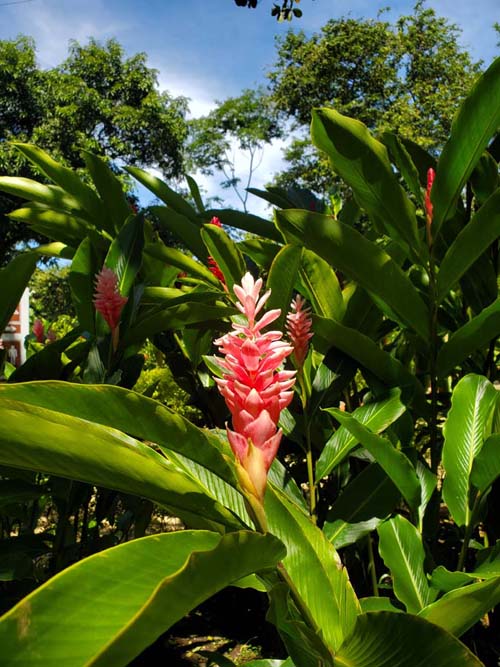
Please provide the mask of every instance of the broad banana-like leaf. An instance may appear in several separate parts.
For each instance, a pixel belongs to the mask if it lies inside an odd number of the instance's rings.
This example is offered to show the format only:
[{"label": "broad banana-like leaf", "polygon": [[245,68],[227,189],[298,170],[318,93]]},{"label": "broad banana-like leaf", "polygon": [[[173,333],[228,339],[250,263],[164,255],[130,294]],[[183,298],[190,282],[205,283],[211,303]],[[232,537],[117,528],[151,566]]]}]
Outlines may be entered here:
[{"label": "broad banana-like leaf", "polygon": [[395,448],[388,439],[374,433],[368,428],[356,420],[355,416],[331,407],[328,412],[334,416],[340,423],[348,429],[361,444],[365,447],[384,470],[398,488],[404,498],[412,509],[417,509],[420,501],[421,493],[420,484],[415,470],[407,456]]},{"label": "broad banana-like leaf", "polygon": [[96,317],[93,302],[95,287],[95,278],[101,269],[101,265],[102,259],[99,259],[97,251],[89,238],[85,238],[79,246],[76,252],[70,268],[69,279],[73,304],[80,324],[85,331],[95,334],[95,325]]},{"label": "broad banana-like leaf", "polygon": [[88,385],[52,381],[48,382],[32,382],[21,384],[0,384],[0,400],[7,399],[49,410],[55,410],[64,415],[80,419],[124,432],[135,438],[155,443],[162,448],[175,451],[207,468],[234,486],[236,482],[232,466],[225,456],[221,441],[207,430],[198,428],[182,417],[160,403],[133,391],[109,385]]},{"label": "broad banana-like leaf", "polygon": [[474,460],[471,473],[471,482],[482,494],[486,491],[500,475],[500,434],[493,434],[486,439],[482,448]]},{"label": "broad banana-like leaf", "polygon": [[288,210],[275,212],[278,227],[286,237],[288,241],[312,250],[335,268],[340,270],[368,291],[386,303],[404,324],[412,328],[425,342],[429,335],[429,317],[428,310],[414,286],[395,261],[379,246],[369,240],[353,228],[324,215],[301,210]]},{"label": "broad banana-like leaf", "polygon": [[470,93],[462,104],[453,121],[450,137],[443,149],[436,170],[436,177],[433,184],[431,198],[433,205],[433,232],[436,237],[442,224],[452,215],[459,196],[481,155],[500,125],[500,58],[497,58],[478,80]]},{"label": "broad banana-like leaf", "polygon": [[485,581],[468,585],[451,591],[435,602],[429,605],[419,612],[419,616],[443,628],[452,634],[458,637],[464,633],[483,617],[486,613],[500,602],[500,576]]},{"label": "broad banana-like leaf", "polygon": [[389,160],[386,147],[372,136],[366,126],[359,121],[342,115],[334,109],[323,108],[313,110],[311,133],[312,141],[317,147],[326,152],[336,173],[351,187],[358,203],[374,221],[380,221],[392,238],[398,238],[407,243],[410,250],[418,249],[421,243],[418,234],[414,207],[399,183]]},{"label": "broad banana-like leaf", "polygon": [[386,611],[364,613],[358,617],[356,625],[352,633],[335,657],[335,667],[431,667],[484,667],[483,663],[460,641],[440,627],[417,616]]},{"label": "broad banana-like leaf", "polygon": [[271,265],[266,287],[272,291],[268,301],[267,309],[279,309],[281,312],[279,318],[273,323],[273,327],[279,331],[285,330],[287,313],[290,311],[290,306],[295,286],[296,286],[300,267],[302,250],[296,246],[292,245],[286,245],[278,252]]},{"label": "broad banana-like leaf", "polygon": [[49,409],[6,398],[4,393],[0,401],[0,464],[56,475],[145,497],[165,507],[194,527],[215,524],[239,527],[239,522],[213,498],[209,497],[196,480],[178,471],[162,456],[149,447],[117,430],[60,412],[57,408]]},{"label": "broad banana-like leaf", "polygon": [[2,288],[0,292],[0,332],[3,332],[20,300],[36,267],[38,257],[37,253],[27,252],[16,257],[6,266],[0,270],[0,284]]},{"label": "broad banana-like leaf", "polygon": [[331,318],[337,321],[342,321],[345,311],[345,307],[341,289],[335,272],[329,264],[315,253],[303,247],[301,257],[300,278],[311,303],[316,314],[326,318]]},{"label": "broad banana-like leaf", "polygon": [[194,179],[189,175],[185,176],[191,195],[195,202],[198,209],[198,214],[204,214],[205,210],[205,207],[203,203],[198,185]]},{"label": "broad banana-like leaf", "polygon": [[180,240],[185,248],[195,255],[201,262],[206,263],[208,258],[207,250],[201,238],[201,233],[200,225],[189,218],[175,211],[173,208],[164,206],[152,206],[148,209],[155,215],[156,215],[161,226]]},{"label": "broad banana-like leaf", "polygon": [[120,293],[124,296],[128,296],[142,264],[142,253],[144,246],[144,220],[142,215],[131,216],[123,225],[111,244],[105,260],[105,266],[114,271],[118,278],[118,286]]},{"label": "broad banana-like leaf", "polygon": [[413,399],[414,404],[425,414],[425,395],[421,383],[395,358],[380,348],[378,344],[368,336],[360,332],[355,328],[344,325],[333,319],[314,317],[314,331],[318,338],[323,339],[331,347],[337,348],[356,361],[361,368],[367,370],[389,387],[401,387],[406,395],[406,399]]},{"label": "broad banana-like leaf", "polygon": [[184,531],[137,539],[96,554],[75,564],[57,575],[33,592],[0,619],[0,640],[2,647],[2,664],[6,666],[22,664],[31,667],[65,664],[75,667],[124,667],[161,634],[203,601],[229,584],[253,572],[274,567],[286,552],[280,542],[272,536],[241,531],[224,536],[205,531]]},{"label": "broad banana-like leaf", "polygon": [[147,337],[163,331],[181,329],[188,325],[197,324],[204,327],[211,322],[217,322],[224,318],[230,317],[238,312],[235,308],[219,305],[207,305],[201,302],[196,301],[178,304],[144,316],[129,329],[123,338],[125,344],[140,343]]},{"label": "broad banana-like leaf", "polygon": [[242,278],[246,271],[245,263],[242,255],[235,243],[223,229],[211,224],[205,224],[201,233],[202,239],[208,249],[210,254],[217,263],[225,278],[229,290],[232,295],[232,289],[234,284],[240,284]]},{"label": "broad banana-like leaf", "polygon": [[184,271],[196,278],[199,278],[206,282],[215,286],[219,286],[220,282],[210,271],[208,268],[176,249],[168,247],[161,242],[147,243],[144,251],[153,257],[173,266],[177,267],[180,271]]},{"label": "broad banana-like leaf", "polygon": [[269,486],[265,500],[265,506],[270,532],[281,540],[287,548],[287,556],[282,562],[309,612],[315,626],[313,629],[323,640],[331,652],[337,650],[354,625],[359,608],[356,596],[349,581],[347,573],[336,551],[320,529],[311,522],[310,518],[281,492]]},{"label": "broad banana-like leaf", "polygon": [[45,235],[50,239],[72,245],[78,245],[87,235],[93,227],[85,220],[74,215],[69,214],[65,212],[43,208],[36,206],[28,206],[17,209],[8,215],[10,219],[16,222],[21,222],[30,225],[31,229]]},{"label": "broad banana-like leaf", "polygon": [[31,179],[20,177],[1,176],[0,179],[0,190],[13,195],[30,201],[37,202],[46,206],[51,209],[75,213],[82,218],[91,221],[91,216],[83,207],[81,203],[63,189],[57,186],[43,184]]},{"label": "broad banana-like leaf", "polygon": [[448,341],[444,343],[438,353],[437,360],[437,374],[445,377],[454,367],[459,365],[473,353],[485,346],[500,334],[500,298],[498,298],[451,335]]},{"label": "broad banana-like leaf", "polygon": [[398,599],[405,604],[408,612],[413,613],[419,612],[432,601],[433,593],[429,585],[424,568],[425,554],[421,536],[415,527],[402,516],[398,515],[380,524],[377,530],[379,535],[379,552],[391,574],[394,592]]},{"label": "broad banana-like leaf", "polygon": [[198,219],[198,215],[195,209],[180,195],[173,190],[164,182],[160,179],[137,167],[127,167],[126,170],[129,173],[145,187],[155,194],[158,198],[175,211],[196,223]]},{"label": "broad banana-like leaf", "polygon": [[469,502],[470,479],[475,457],[479,454],[487,437],[490,433],[494,407],[497,400],[497,392],[494,387],[485,377],[469,374],[460,380],[453,391],[450,410],[443,429],[444,439],[442,462],[446,474],[443,484],[443,498],[457,526],[468,526],[471,519],[471,510]]},{"label": "broad banana-like leaf", "polygon": [[378,464],[374,463],[369,465],[346,486],[327,514],[327,520],[323,527],[324,533],[337,549],[355,541],[372,530],[394,510],[400,499],[400,492],[394,484]]},{"label": "broad banana-like leaf", "polygon": [[386,145],[393,160],[409,189],[419,203],[423,204],[422,189],[418,170],[414,163],[410,154],[402,140],[393,132],[387,131],[382,133],[380,139]]},{"label": "broad banana-like leaf", "polygon": [[86,166],[90,174],[105,208],[106,216],[110,218],[112,225],[106,221],[106,228],[118,232],[130,214],[133,212],[128,202],[123,189],[123,185],[104,160],[90,152],[84,150],[82,153]]},{"label": "broad banana-like leaf", "polygon": [[[400,389],[393,389],[389,394],[387,398],[381,401],[376,401],[360,407],[354,411],[353,416],[359,422],[366,425],[373,433],[380,433],[401,416],[407,408],[400,402]],[[346,427],[341,426],[328,440],[316,464],[316,481],[329,474],[334,467],[340,463],[359,442],[353,434]]]},{"label": "broad banana-like leaf", "polygon": [[[105,214],[105,210],[102,203],[94,190],[80,179],[76,172],[54,160],[51,156],[41,149],[33,145],[24,143],[14,143],[17,149],[34,164],[51,180],[77,200],[82,208],[94,219],[97,225],[97,221],[103,222],[103,214]],[[103,228],[108,229],[109,225],[103,224]]]},{"label": "broad banana-like leaf", "polygon": [[206,211],[206,217],[217,216],[223,224],[229,226],[246,231],[264,238],[279,242],[283,242],[283,238],[281,234],[274,224],[270,221],[255,215],[230,209],[214,209]]},{"label": "broad banana-like leaf", "polygon": [[500,235],[500,189],[497,189],[487,200],[474,215],[468,224],[466,224],[448,249],[440,265],[437,280],[438,302],[447,296],[449,291]]}]

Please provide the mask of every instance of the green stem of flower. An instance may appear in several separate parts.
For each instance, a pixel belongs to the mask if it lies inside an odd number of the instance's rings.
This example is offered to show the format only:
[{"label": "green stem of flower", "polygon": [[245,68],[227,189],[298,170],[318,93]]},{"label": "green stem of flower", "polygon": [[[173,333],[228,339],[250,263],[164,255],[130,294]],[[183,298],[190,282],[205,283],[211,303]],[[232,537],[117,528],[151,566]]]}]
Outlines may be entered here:
[{"label": "green stem of flower", "polygon": [[369,560],[368,568],[370,572],[373,594],[377,598],[379,595],[378,581],[377,577],[375,561],[371,533],[367,537],[367,544]]}]

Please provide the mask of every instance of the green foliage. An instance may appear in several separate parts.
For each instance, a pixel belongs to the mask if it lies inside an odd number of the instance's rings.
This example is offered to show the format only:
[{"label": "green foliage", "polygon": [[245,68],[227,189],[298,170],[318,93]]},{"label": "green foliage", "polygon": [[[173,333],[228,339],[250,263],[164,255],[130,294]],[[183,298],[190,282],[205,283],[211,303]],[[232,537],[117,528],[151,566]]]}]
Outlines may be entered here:
[{"label": "green foliage", "polygon": [[36,269],[32,277],[29,285],[30,289],[30,307],[35,317],[42,318],[51,321],[56,321],[59,317],[65,315],[73,318],[75,312],[72,304],[70,287],[68,281],[69,267],[49,267],[51,268]]},{"label": "green foliage", "polygon": [[[309,126],[311,109],[320,106],[327,106],[363,122],[368,128],[382,132],[388,129],[433,151],[441,147],[449,134],[452,118],[459,104],[477,76],[480,68],[458,44],[459,29],[419,1],[411,15],[400,17],[394,24],[382,19],[383,15],[375,20],[359,20],[351,18],[331,19],[320,32],[309,37],[303,32],[290,32],[278,40],[277,60],[269,73],[271,98],[280,110],[295,121],[297,127]],[[332,180],[327,164],[311,152],[308,141],[299,135],[284,154],[291,166],[276,179],[280,185],[302,185],[319,192],[331,190]]]},{"label": "green foliage", "polygon": [[203,416],[200,410],[194,406],[189,404],[189,395],[181,388],[176,384],[169,367],[158,367],[143,370],[136,383],[134,390],[140,393],[151,397],[192,422],[198,424],[203,424]]},{"label": "green foliage", "polygon": [[[156,166],[167,176],[179,176],[183,166],[183,147],[187,132],[185,117],[187,106],[185,98],[175,98],[166,92],[159,92],[156,71],[148,67],[145,54],[141,53],[127,58],[122,47],[113,39],[103,45],[92,39],[85,46],[73,41],[67,59],[57,67],[45,71],[36,64],[35,42],[26,37],[0,42],[0,172],[32,177],[37,173],[7,141],[35,142],[75,169],[86,166],[81,152],[84,148],[105,157],[113,164],[116,160],[143,166]],[[15,207],[15,200],[3,193],[0,200],[0,213],[4,230],[0,247],[0,263],[10,256],[16,243],[33,239],[40,241],[42,237],[22,227],[6,225],[4,216]]]}]

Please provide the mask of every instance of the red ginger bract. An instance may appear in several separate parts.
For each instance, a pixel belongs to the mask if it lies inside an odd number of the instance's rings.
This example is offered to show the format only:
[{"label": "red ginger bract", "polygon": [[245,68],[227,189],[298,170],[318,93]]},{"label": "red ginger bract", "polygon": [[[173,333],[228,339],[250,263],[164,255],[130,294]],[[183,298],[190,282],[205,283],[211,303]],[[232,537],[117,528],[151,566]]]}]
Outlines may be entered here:
[{"label": "red ginger bract", "polygon": [[240,285],[234,285],[234,292],[239,301],[236,305],[246,318],[246,323],[241,324],[233,323],[233,330],[214,342],[225,357],[218,362],[226,371],[222,378],[215,379],[232,416],[233,430],[227,428],[229,443],[244,473],[239,468],[240,480],[247,490],[262,501],[267,481],[267,473],[277,453],[283,432],[277,426],[281,410],[288,406],[293,396],[292,388],[295,381],[295,371],[280,370],[281,365],[294,349],[282,339],[283,334],[279,330],[262,333],[262,329],[278,318],[281,311],[277,309],[268,311],[259,320],[255,319],[270,295],[270,290],[259,298],[263,280],[254,281],[252,274],[246,273]]},{"label": "red ginger bract", "polygon": [[114,271],[104,266],[96,278],[96,285],[93,303],[96,309],[102,316],[110,328],[113,333],[116,330],[119,324],[123,308],[129,299],[121,295],[118,289],[118,279]]},{"label": "red ginger bract", "polygon": [[311,313],[310,308],[305,307],[305,300],[301,295],[297,295],[291,302],[291,310],[287,315],[287,330],[293,349],[293,355],[296,364],[299,369],[303,366],[309,347],[309,341],[314,334],[310,331],[312,324]]}]

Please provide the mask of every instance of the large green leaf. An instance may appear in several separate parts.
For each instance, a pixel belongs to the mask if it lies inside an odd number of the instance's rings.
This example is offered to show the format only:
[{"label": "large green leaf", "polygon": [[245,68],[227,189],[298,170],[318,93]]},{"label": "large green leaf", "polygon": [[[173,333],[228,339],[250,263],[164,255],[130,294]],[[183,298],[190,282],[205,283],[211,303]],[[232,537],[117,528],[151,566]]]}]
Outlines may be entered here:
[{"label": "large green leaf", "polygon": [[152,175],[144,170],[137,167],[127,167],[126,170],[144,186],[152,192],[162,201],[178,213],[186,217],[194,222],[198,220],[198,215],[195,209],[180,195],[173,190],[164,182],[160,179]]},{"label": "large green leaf", "polygon": [[76,199],[80,204],[96,222],[102,218],[105,210],[97,194],[91,187],[84,183],[74,171],[64,166],[56,161],[41,149],[31,144],[19,143],[15,143],[16,148],[35,165],[51,180]]},{"label": "large green leaf", "polygon": [[30,225],[30,228],[46,236],[51,239],[69,244],[76,245],[87,235],[92,228],[87,221],[70,214],[37,206],[27,206],[11,212],[8,217],[15,222],[21,222]]},{"label": "large green leaf", "polygon": [[490,432],[494,406],[497,399],[497,393],[494,387],[485,377],[469,374],[460,380],[453,391],[450,410],[443,429],[444,439],[442,462],[446,474],[443,484],[443,498],[457,526],[469,525],[471,518],[471,510],[469,504],[469,494],[470,478],[474,461]]},{"label": "large green leaf", "polygon": [[38,259],[37,253],[27,252],[16,257],[6,266],[0,270],[0,284],[2,288],[0,292],[0,332],[3,332],[18,304],[36,266]]},{"label": "large green leaf", "polygon": [[125,666],[163,632],[203,601],[232,582],[255,571],[273,567],[284,554],[284,547],[272,536],[241,531],[224,536],[204,531],[184,531],[138,539],[94,555],[77,563],[48,581],[6,614],[0,621],[0,636],[2,648],[2,663],[5,667],[23,664],[27,667],[58,665],[116,667]]},{"label": "large green leaf", "polygon": [[128,296],[133,284],[142,264],[142,253],[144,246],[144,220],[141,214],[136,216],[132,216],[123,225],[111,245],[105,260],[105,266],[114,271],[118,278],[118,286],[120,293],[124,296]]},{"label": "large green leaf", "polygon": [[3,393],[0,402],[0,464],[57,475],[142,496],[159,503],[194,526],[207,525],[206,520],[235,527],[240,524],[214,499],[209,497],[195,480],[179,472],[163,457],[147,446],[116,430],[59,412],[55,409],[50,410],[16,400],[7,399]]},{"label": "large green leaf", "polygon": [[236,482],[232,467],[224,456],[219,439],[205,429],[200,429],[181,416],[156,401],[130,390],[108,385],[93,386],[51,381],[53,382],[33,382],[22,384],[0,384],[0,400],[9,399],[46,409],[58,411],[62,414],[81,419],[115,429],[119,429],[136,438],[155,443],[161,447],[175,451],[199,463],[235,486]]},{"label": "large green leaf", "polygon": [[79,201],[61,188],[57,186],[43,184],[31,179],[20,177],[1,176],[0,179],[0,190],[12,195],[28,200],[40,203],[51,209],[73,212],[77,213],[80,218],[91,219],[91,217],[83,208]]},{"label": "large green leaf", "polygon": [[[337,348],[352,358],[363,368],[371,373],[389,387],[400,386],[406,394],[406,399],[412,398],[414,402],[421,409],[425,409],[425,398],[423,388],[417,378],[404,367],[401,362],[380,348],[378,344],[368,336],[361,333],[355,328],[346,326],[333,319],[314,317],[314,331],[316,336],[326,341],[329,347]],[[346,316],[350,313],[348,309]]]},{"label": "large green leaf", "polygon": [[482,494],[486,491],[500,475],[500,434],[493,434],[485,440],[484,444],[479,453],[474,460],[471,473],[471,482]]},{"label": "large green leaf", "polygon": [[331,408],[327,411],[338,420],[342,426],[346,427],[357,440],[365,447],[384,470],[398,488],[412,510],[419,506],[421,494],[420,484],[414,468],[407,456],[395,448],[391,442],[386,438],[376,434],[360,422],[352,415],[335,408]]},{"label": "large green leaf", "polygon": [[[394,132],[384,131],[379,139],[386,145],[393,160],[409,189],[419,203],[423,203],[422,191],[420,179],[418,170],[412,159],[412,156],[403,142]],[[428,164],[427,168],[432,165]]]},{"label": "large green leaf", "polygon": [[465,645],[441,628],[416,616],[391,612],[382,611],[380,612],[371,612],[358,616],[356,625],[352,633],[341,648],[335,659],[335,667],[484,667],[480,660],[470,652]]},{"label": "large green leaf", "polygon": [[453,121],[450,138],[443,148],[437,167],[431,196],[433,204],[433,228],[435,237],[442,224],[453,215],[454,208],[461,192],[474,167],[487,145],[490,139],[497,131],[500,124],[500,58],[497,58],[483,74],[463,103]]},{"label": "large green leaf", "polygon": [[232,293],[233,284],[240,284],[243,276],[246,270],[244,259],[240,251],[235,243],[223,229],[211,224],[205,224],[201,233],[203,240],[211,255],[217,263],[225,278],[228,289]]},{"label": "large green leaf", "polygon": [[332,651],[337,650],[354,625],[358,608],[357,600],[345,570],[336,551],[324,535],[297,506],[282,493],[269,486],[265,500],[265,506],[270,532],[278,537],[287,547],[287,555],[283,563],[298,592],[308,609],[315,625],[314,629]]},{"label": "large green leaf", "polygon": [[374,528],[394,510],[400,499],[400,492],[387,475],[378,464],[374,463],[369,465],[346,486],[327,514],[327,520],[323,527],[324,533],[337,549],[355,541]]},{"label": "large green leaf", "polygon": [[285,328],[287,314],[290,310],[290,306],[300,267],[302,250],[296,246],[292,245],[285,245],[278,253],[274,259],[269,272],[267,283],[267,288],[272,290],[269,298],[268,305],[269,309],[279,309],[281,312],[279,317],[272,326],[277,330],[282,332]]},{"label": "large green leaf", "polygon": [[95,277],[100,270],[98,255],[94,247],[89,238],[85,238],[79,246],[76,252],[71,265],[69,276],[69,282],[71,290],[72,301],[80,324],[83,329],[91,333],[95,334],[95,310],[93,305],[93,301],[95,286]]},{"label": "large green leaf", "polygon": [[[399,389],[393,389],[387,398],[381,401],[369,403],[356,409],[352,416],[359,422],[364,424],[376,433],[380,433],[402,415],[406,409],[400,400],[400,393]],[[316,464],[316,481],[329,474],[332,469],[340,463],[359,442],[356,438],[345,426],[341,426],[328,440]]]},{"label": "large green leaf", "polygon": [[437,371],[440,376],[446,376],[454,367],[459,365],[473,353],[486,345],[500,334],[500,298],[498,298],[450,336],[449,340],[443,344],[437,355]]},{"label": "large green leaf", "polygon": [[153,243],[146,243],[145,252],[168,265],[172,265],[185,272],[208,283],[216,286],[220,286],[220,281],[213,275],[207,267],[201,264],[177,249],[168,247],[160,241]]},{"label": "large green leaf", "polygon": [[345,307],[339,283],[335,272],[329,264],[315,253],[304,248],[301,255],[300,278],[314,310],[318,315],[336,320],[341,321],[345,311]]},{"label": "large green leaf", "polygon": [[124,337],[125,345],[142,342],[147,337],[163,331],[181,329],[188,325],[200,324],[204,326],[211,322],[217,322],[222,319],[230,317],[238,312],[235,308],[221,305],[207,305],[198,301],[182,303],[162,310],[143,317],[128,330]]},{"label": "large green leaf", "polygon": [[500,188],[487,199],[487,200],[464,227],[452,243],[440,265],[437,281],[438,300],[442,300],[449,291],[500,235]]},{"label": "large green leaf", "polygon": [[206,211],[207,216],[217,216],[223,224],[243,230],[274,241],[283,242],[283,237],[272,222],[263,218],[247,213],[230,209],[223,209]]},{"label": "large green leaf", "polygon": [[311,131],[312,142],[328,155],[334,170],[352,189],[359,205],[376,221],[380,221],[392,237],[398,237],[406,242],[411,250],[420,247],[414,207],[400,185],[391,165],[385,146],[374,138],[363,123],[357,120],[344,116],[333,109],[314,109]]},{"label": "large green leaf", "polygon": [[420,616],[443,628],[454,635],[460,636],[482,618],[486,613],[500,602],[500,576],[481,582],[475,583],[450,591],[437,601],[429,605],[420,612]]},{"label": "large green leaf", "polygon": [[398,515],[379,525],[377,530],[379,535],[379,552],[391,573],[394,591],[398,599],[405,604],[408,612],[417,613],[432,601],[432,591],[428,583],[424,567],[425,554],[421,537],[416,528],[402,516]]},{"label": "large green leaf", "polygon": [[368,291],[385,302],[404,324],[416,331],[423,340],[427,340],[429,333],[429,316],[427,308],[414,286],[395,261],[380,247],[367,239],[353,228],[327,216],[300,210],[276,211],[277,224],[289,242],[311,249],[335,268],[340,270]]},{"label": "large green leaf", "polygon": [[128,202],[121,182],[103,159],[92,153],[87,151],[82,151],[83,156],[85,163],[104,205],[105,211],[105,216],[101,216],[101,225],[110,232],[119,231],[127,218],[133,212]]},{"label": "large green leaf", "polygon": [[184,215],[177,212],[172,208],[163,206],[151,206],[149,209],[158,219],[161,226],[180,240],[185,248],[195,255],[201,261],[206,263],[208,258],[207,250],[201,238],[200,230],[200,226]]}]

